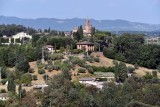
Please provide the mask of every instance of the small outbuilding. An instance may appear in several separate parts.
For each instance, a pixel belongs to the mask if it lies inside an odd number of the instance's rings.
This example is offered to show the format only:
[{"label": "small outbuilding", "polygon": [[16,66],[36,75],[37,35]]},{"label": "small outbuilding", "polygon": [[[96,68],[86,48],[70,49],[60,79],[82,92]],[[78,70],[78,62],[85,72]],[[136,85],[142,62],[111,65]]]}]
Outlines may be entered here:
[{"label": "small outbuilding", "polygon": [[49,52],[53,52],[54,50],[53,46],[51,45],[46,45],[45,47]]},{"label": "small outbuilding", "polygon": [[96,80],[106,79],[108,82],[114,81],[115,79],[115,74],[112,72],[95,72],[93,73],[97,76]]}]

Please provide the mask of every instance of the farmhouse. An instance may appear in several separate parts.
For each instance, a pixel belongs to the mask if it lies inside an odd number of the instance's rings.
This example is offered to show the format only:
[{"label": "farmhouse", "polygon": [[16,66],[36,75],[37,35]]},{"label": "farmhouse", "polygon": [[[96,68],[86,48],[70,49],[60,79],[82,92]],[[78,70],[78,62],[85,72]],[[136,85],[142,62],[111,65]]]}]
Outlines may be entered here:
[{"label": "farmhouse", "polygon": [[86,51],[84,52],[93,51],[94,51],[94,44],[90,42],[84,41],[85,42],[81,42],[77,43],[77,49],[84,50]]}]

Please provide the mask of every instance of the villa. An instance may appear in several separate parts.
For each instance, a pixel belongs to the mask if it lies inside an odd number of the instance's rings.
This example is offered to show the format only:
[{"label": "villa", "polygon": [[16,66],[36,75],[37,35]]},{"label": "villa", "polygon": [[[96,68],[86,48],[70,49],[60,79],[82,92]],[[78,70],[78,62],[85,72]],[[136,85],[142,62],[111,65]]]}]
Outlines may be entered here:
[{"label": "villa", "polygon": [[84,50],[86,51],[84,52],[93,51],[94,51],[94,43],[89,42],[85,41],[84,42],[80,42],[75,45],[77,45],[77,49]]},{"label": "villa", "polygon": [[7,37],[5,34],[1,39],[1,44],[5,45],[16,44],[20,45],[25,41],[23,40],[27,38],[28,39],[32,39],[32,36],[27,34],[28,33],[21,32],[19,33],[17,33],[17,34],[10,37]]}]

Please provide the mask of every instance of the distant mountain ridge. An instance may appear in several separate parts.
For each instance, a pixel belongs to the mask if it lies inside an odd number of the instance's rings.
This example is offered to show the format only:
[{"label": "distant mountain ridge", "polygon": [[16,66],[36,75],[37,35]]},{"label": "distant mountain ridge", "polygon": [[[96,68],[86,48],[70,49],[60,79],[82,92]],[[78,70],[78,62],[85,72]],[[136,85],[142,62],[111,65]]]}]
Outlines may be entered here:
[{"label": "distant mountain ridge", "polygon": [[[48,18],[44,18],[30,19],[26,19],[14,17],[0,16],[0,24],[12,24],[23,25],[27,27],[31,27],[37,29],[41,28],[42,29],[48,29],[50,27],[52,29],[63,31],[71,31],[74,27],[78,27],[80,25],[84,26],[86,19],[75,18],[71,19],[64,19]],[[144,23],[132,22],[124,20],[119,19],[115,20],[98,20],[90,19],[92,26],[94,26],[99,30],[117,31],[160,31],[160,24],[148,24]]]}]

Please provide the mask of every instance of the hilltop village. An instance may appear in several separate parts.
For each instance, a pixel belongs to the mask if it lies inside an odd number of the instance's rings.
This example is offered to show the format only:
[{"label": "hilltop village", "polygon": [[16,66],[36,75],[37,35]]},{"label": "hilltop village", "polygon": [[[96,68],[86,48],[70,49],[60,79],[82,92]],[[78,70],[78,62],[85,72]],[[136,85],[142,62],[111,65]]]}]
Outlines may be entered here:
[{"label": "hilltop village", "polygon": [[76,27],[69,32],[58,31],[50,29],[37,29],[29,28],[19,25],[0,25],[0,82],[1,80],[0,89],[0,106],[5,107],[156,107],[160,106],[160,40],[160,36],[153,37],[149,37],[143,34],[133,34],[125,33],[121,35],[118,35],[108,31],[100,31],[93,26],[88,18],[84,24]]}]

